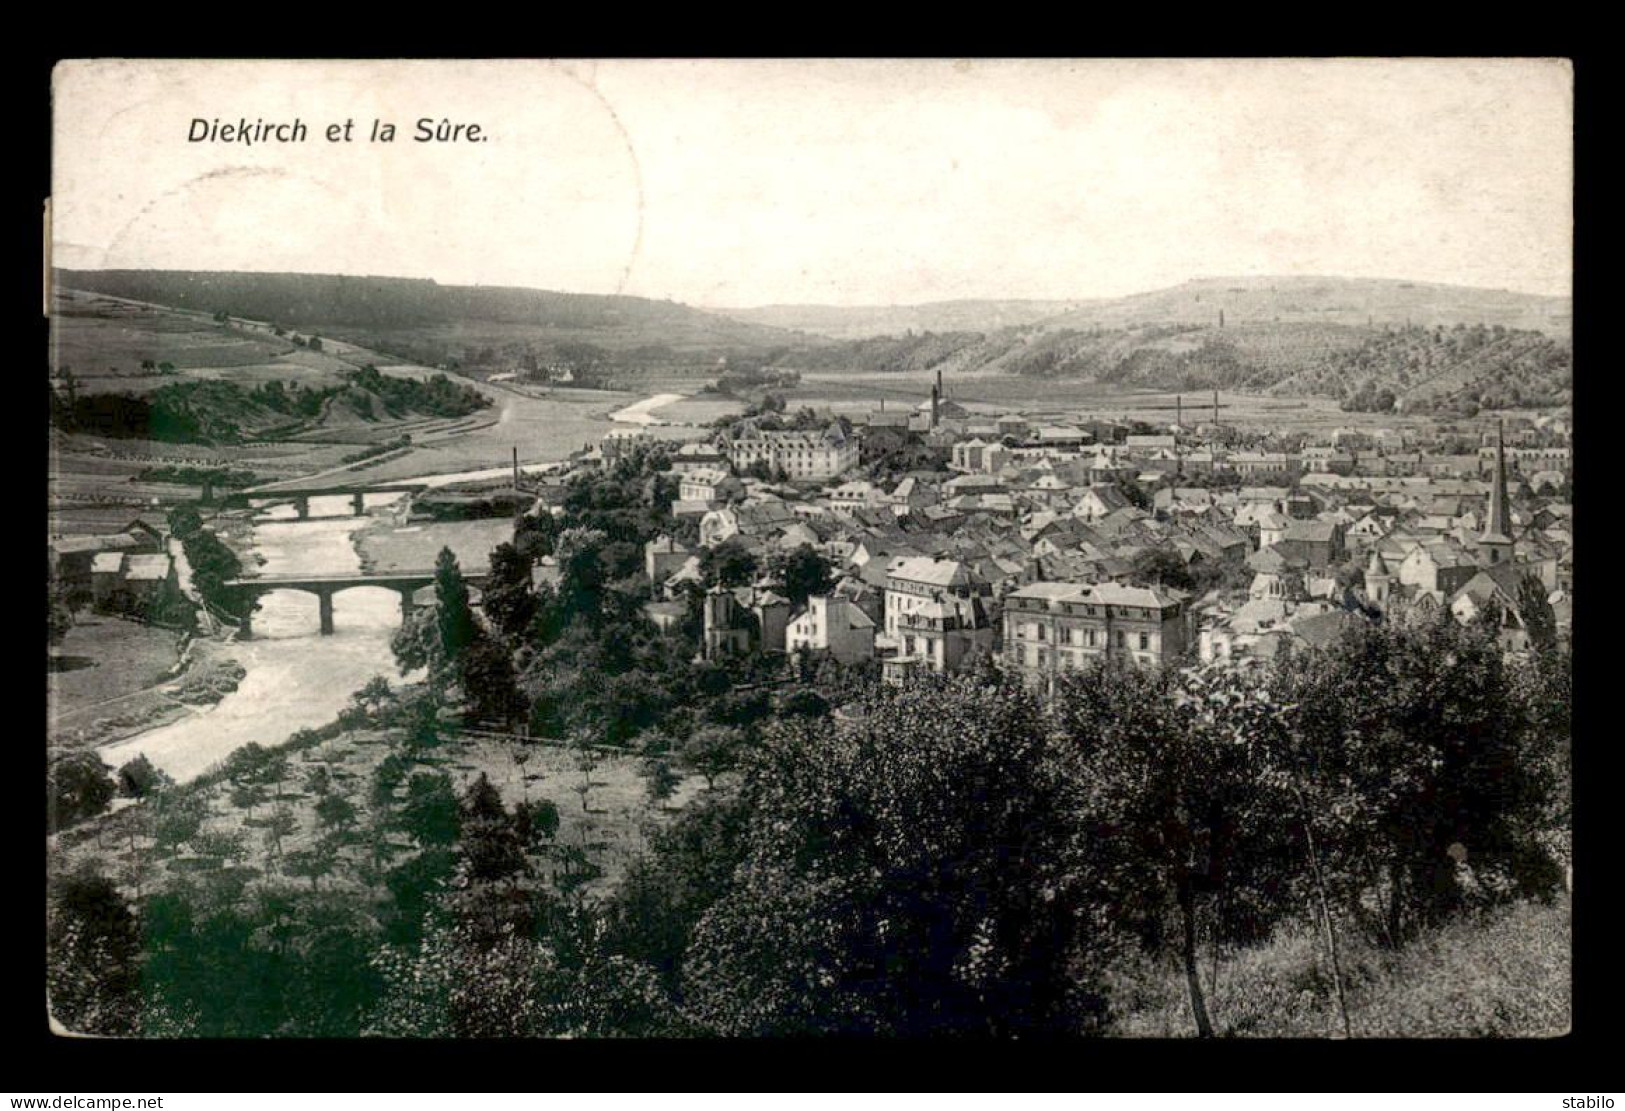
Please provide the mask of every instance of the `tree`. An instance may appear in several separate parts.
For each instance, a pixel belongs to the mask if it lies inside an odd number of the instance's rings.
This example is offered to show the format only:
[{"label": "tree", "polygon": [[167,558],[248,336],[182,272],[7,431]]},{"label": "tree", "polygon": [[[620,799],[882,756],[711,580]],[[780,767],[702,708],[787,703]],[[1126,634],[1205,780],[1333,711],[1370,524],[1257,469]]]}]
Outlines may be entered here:
[{"label": "tree", "polygon": [[1254,728],[1236,728],[1236,720],[1225,714],[1235,697],[1198,679],[1196,700],[1175,685],[1175,673],[1150,671],[1118,659],[1060,679],[1053,704],[1057,726],[1072,750],[1066,764],[1072,803],[1077,815],[1078,857],[1099,904],[1113,907],[1107,930],[1126,936],[1154,954],[1176,954],[1184,974],[1191,1014],[1199,1036],[1212,1037],[1213,1029],[1197,969],[1198,921],[1205,916],[1230,940],[1254,940],[1267,931],[1281,901],[1269,897],[1283,879],[1284,835],[1278,821],[1282,802],[1255,773]]},{"label": "tree", "polygon": [[1541,896],[1561,879],[1536,835],[1536,820],[1546,812],[1553,786],[1523,705],[1492,630],[1461,626],[1445,609],[1435,621],[1356,626],[1326,650],[1289,661],[1272,678],[1272,697],[1289,710],[1284,723],[1284,762],[1305,789],[1310,812],[1339,816],[1321,837],[1326,865],[1335,880],[1347,876],[1349,888],[1375,888],[1386,900],[1386,921],[1379,924],[1384,941],[1395,944],[1464,904],[1458,858],[1464,856],[1481,881],[1502,877],[1512,891]]},{"label": "tree", "polygon": [[445,668],[436,613],[432,609],[424,608],[415,611],[403,621],[391,638],[391,650],[400,673],[404,676],[419,669],[426,669],[431,677],[440,676]]},{"label": "tree", "polygon": [[248,812],[248,817],[251,822],[255,807],[267,801],[270,794],[264,784],[257,782],[244,782],[234,786],[231,792],[232,805]]},{"label": "tree", "polygon": [[490,573],[483,595],[483,611],[499,634],[510,642],[517,642],[529,628],[536,615],[537,605],[535,594],[531,586],[532,558],[523,553],[512,543],[502,543],[491,552]]},{"label": "tree", "polygon": [[202,796],[194,792],[176,789],[157,793],[152,801],[155,807],[154,836],[155,844],[163,852],[174,853],[183,845],[193,841],[199,834],[208,812],[207,804]]},{"label": "tree", "polygon": [[682,781],[672,769],[670,760],[665,757],[652,756],[644,759],[640,766],[640,773],[644,778],[650,799],[658,805],[664,806],[670,799]]},{"label": "tree", "polygon": [[124,797],[143,798],[154,792],[173,786],[173,781],[167,774],[156,768],[144,754],[139,754],[119,768],[117,775],[119,793]]},{"label": "tree", "polygon": [[707,587],[721,586],[728,587],[750,585],[758,569],[756,557],[746,545],[737,538],[730,538],[702,552],[700,559],[700,569]]},{"label": "tree", "polygon": [[347,830],[355,824],[358,816],[357,810],[353,803],[343,795],[336,793],[328,793],[323,796],[315,807],[316,816],[324,828],[330,831],[338,831]]},{"label": "tree", "polygon": [[235,782],[259,782],[262,778],[271,754],[265,747],[257,743],[251,742],[232,751],[221,764],[221,772],[225,779]]},{"label": "tree", "polygon": [[313,892],[318,890],[319,880],[333,872],[337,861],[337,846],[327,839],[320,839],[308,848],[289,853],[283,859],[284,870],[290,875],[308,878]]},{"label": "tree", "polygon": [[1543,583],[1535,575],[1525,575],[1519,582],[1517,601],[1518,612],[1532,647],[1537,653],[1548,653],[1557,648],[1557,634],[1555,614]]},{"label": "tree", "polygon": [[286,804],[280,804],[272,811],[266,823],[264,836],[267,846],[273,849],[276,856],[281,857],[283,839],[295,832],[298,827],[297,819],[291,807]]},{"label": "tree", "polygon": [[725,725],[705,725],[696,729],[682,744],[678,755],[684,765],[706,779],[708,789],[714,789],[716,777],[735,768],[740,754],[744,737],[742,729]]},{"label": "tree", "polygon": [[608,580],[602,558],[604,549],[609,541],[608,535],[599,529],[576,526],[565,529],[559,535],[555,545],[556,559],[560,574],[557,598],[564,625],[580,617],[590,623],[596,623],[600,617],[603,591]]},{"label": "tree", "polygon": [[48,570],[48,643],[52,648],[60,645],[75,622],[75,614],[85,604],[82,592],[73,591],[58,575],[53,561]]},{"label": "tree", "polygon": [[801,544],[784,558],[779,568],[786,595],[794,607],[803,606],[811,595],[828,595],[834,581],[832,564],[809,545]]},{"label": "tree", "polygon": [[513,819],[503,806],[500,795],[482,772],[465,792],[460,805],[461,834],[459,844],[465,867],[465,875],[474,883],[511,883],[527,874],[528,865],[523,852],[524,842],[519,835]]},{"label": "tree", "polygon": [[370,716],[376,716],[393,703],[394,693],[387,679],[380,675],[372,678],[352,696],[352,702]]},{"label": "tree", "polygon": [[456,841],[460,827],[459,801],[449,778],[443,773],[417,772],[408,780],[406,800],[401,809],[400,825],[421,844],[427,846],[449,846]]},{"label": "tree", "polygon": [[135,1037],[142,1033],[141,930],[134,913],[110,881],[89,871],[79,871],[61,877],[51,884],[47,936],[47,990],[51,1015],[67,1029],[81,1034]]},{"label": "tree", "polygon": [[1153,508],[1153,499],[1132,475],[1120,471],[1114,477],[1113,484],[1128,500],[1134,507],[1150,512]]},{"label": "tree", "polygon": [[557,804],[545,799],[532,802],[522,802],[515,806],[515,828],[523,844],[528,848],[535,849],[554,839],[560,827],[561,817]]},{"label": "tree", "polygon": [[112,800],[117,790],[109,768],[91,751],[57,753],[49,760],[47,770],[47,832],[53,833],[103,812]]},{"label": "tree", "polygon": [[1164,547],[1149,547],[1141,550],[1131,562],[1131,574],[1136,581],[1153,585],[1170,587],[1183,591],[1195,590],[1196,584],[1189,568],[1174,550]]},{"label": "tree", "polygon": [[476,718],[508,725],[524,708],[514,669],[507,648],[482,632],[465,649],[460,662],[461,686]]},{"label": "tree", "polygon": [[318,797],[326,796],[332,789],[332,778],[328,766],[324,763],[319,763],[314,765],[307,771],[305,779],[305,789]]},{"label": "tree", "polygon": [[435,622],[443,659],[449,663],[455,663],[464,651],[474,640],[478,630],[470,605],[468,588],[455,555],[449,547],[443,547],[436,559],[435,574],[436,609]]},{"label": "tree", "polygon": [[870,697],[861,724],[805,720],[771,726],[746,780],[741,858],[725,889],[695,924],[682,966],[683,993],[690,1010],[711,1034],[1012,1035],[1087,1031],[1100,1023],[1102,1005],[1067,859],[1071,837],[1049,735],[1036,699],[1018,688],[989,689],[957,679]]},{"label": "tree", "polygon": [[439,745],[441,740],[440,705],[432,690],[422,690],[403,700],[396,713],[395,721],[402,730],[408,756],[417,757]]}]

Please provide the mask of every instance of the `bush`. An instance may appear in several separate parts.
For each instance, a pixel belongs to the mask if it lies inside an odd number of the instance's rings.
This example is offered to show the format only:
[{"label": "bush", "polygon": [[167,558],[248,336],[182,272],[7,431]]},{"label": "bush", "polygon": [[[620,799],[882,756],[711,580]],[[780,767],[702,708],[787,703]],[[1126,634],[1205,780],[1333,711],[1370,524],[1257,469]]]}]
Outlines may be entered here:
[{"label": "bush", "polygon": [[53,833],[104,812],[116,793],[117,788],[107,766],[93,752],[82,751],[62,754],[49,761],[47,776],[47,831]]}]

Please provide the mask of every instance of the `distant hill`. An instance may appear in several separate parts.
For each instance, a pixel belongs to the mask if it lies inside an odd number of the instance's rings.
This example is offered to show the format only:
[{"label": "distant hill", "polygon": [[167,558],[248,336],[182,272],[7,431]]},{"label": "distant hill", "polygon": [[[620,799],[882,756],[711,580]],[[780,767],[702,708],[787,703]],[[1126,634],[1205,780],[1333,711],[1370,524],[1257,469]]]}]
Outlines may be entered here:
[{"label": "distant hill", "polygon": [[770,306],[761,308],[714,310],[738,320],[800,330],[841,339],[859,339],[916,332],[993,332],[1003,328],[1042,324],[1048,328],[1078,330],[1183,324],[1218,326],[1221,311],[1226,325],[1268,324],[1468,326],[1480,324],[1566,336],[1571,332],[1571,300],[1497,290],[1386,279],[1326,277],[1223,277],[1193,280],[1174,287],[1124,297],[1073,301],[955,301],[906,306]]},{"label": "distant hill", "polygon": [[815,343],[819,340],[698,310],[682,304],[634,297],[567,293],[532,289],[441,285],[426,279],[312,274],[122,270],[57,270],[55,286],[206,313],[224,311],[234,316],[280,323],[423,361],[512,367],[528,359],[545,365],[557,344],[588,343],[612,353],[647,348],[648,361],[688,359],[711,363],[729,353],[761,354],[784,345]]},{"label": "distant hill", "polygon": [[1156,389],[1221,389],[1336,398],[1356,408],[1397,403],[1415,410],[1564,404],[1573,390],[1569,299],[1397,280],[1300,277],[1208,278],[1128,297],[1077,302],[972,300],[886,307],[774,306],[756,309],[705,311],[668,301],[507,288],[444,286],[426,280],[319,275],[121,271],[57,271],[58,286],[186,309],[278,322],[428,365],[447,364],[476,374],[500,371],[630,387],[651,373],[714,377],[724,359],[730,369],[875,373],[999,373],[1105,382]]},{"label": "distant hill", "polygon": [[1028,325],[1085,307],[1086,302],[1034,300],[959,300],[912,305],[847,307],[812,305],[776,305],[745,309],[719,308],[710,311],[744,322],[811,333],[838,339],[859,339],[912,332],[986,332],[1008,327]]},{"label": "distant hill", "polygon": [[1499,325],[1510,329],[1543,331],[1558,337],[1571,334],[1571,303],[1569,299],[1478,288],[1395,280],[1330,277],[1249,277],[1196,279],[1171,288],[1085,304],[1045,320],[1047,326],[1061,328],[1118,327],[1137,325],[1196,324],[1217,326],[1221,310],[1226,324],[1305,323],[1336,325]]}]

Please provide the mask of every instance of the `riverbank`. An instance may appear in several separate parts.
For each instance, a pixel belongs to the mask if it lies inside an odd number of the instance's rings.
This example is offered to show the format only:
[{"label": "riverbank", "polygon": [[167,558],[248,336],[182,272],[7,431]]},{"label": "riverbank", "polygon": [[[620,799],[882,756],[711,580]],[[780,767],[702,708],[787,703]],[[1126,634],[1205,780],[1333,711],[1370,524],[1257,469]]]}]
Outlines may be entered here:
[{"label": "riverbank", "polygon": [[653,415],[654,410],[682,400],[685,395],[669,393],[662,393],[644,399],[632,405],[610,414],[609,419],[616,422],[649,426],[666,424],[667,422]]}]

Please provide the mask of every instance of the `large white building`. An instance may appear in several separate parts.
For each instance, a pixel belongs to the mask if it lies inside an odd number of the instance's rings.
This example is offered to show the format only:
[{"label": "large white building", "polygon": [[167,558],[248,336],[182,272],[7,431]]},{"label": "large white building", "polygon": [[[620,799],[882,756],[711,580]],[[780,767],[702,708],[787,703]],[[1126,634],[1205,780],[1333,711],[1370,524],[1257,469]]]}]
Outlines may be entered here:
[{"label": "large white building", "polygon": [[792,481],[821,481],[836,477],[859,463],[859,447],[855,437],[846,433],[836,421],[821,430],[789,431],[762,431],[753,422],[744,421],[726,446],[733,468],[739,473],[759,462],[774,472],[781,472]]},{"label": "large white building", "polygon": [[1095,584],[1039,581],[1012,592],[1004,600],[1004,654],[1006,665],[1047,690],[1058,673],[1081,669],[1094,657],[1115,656],[1154,666],[1182,657],[1189,643],[1184,598],[1171,591],[1106,582]]}]

